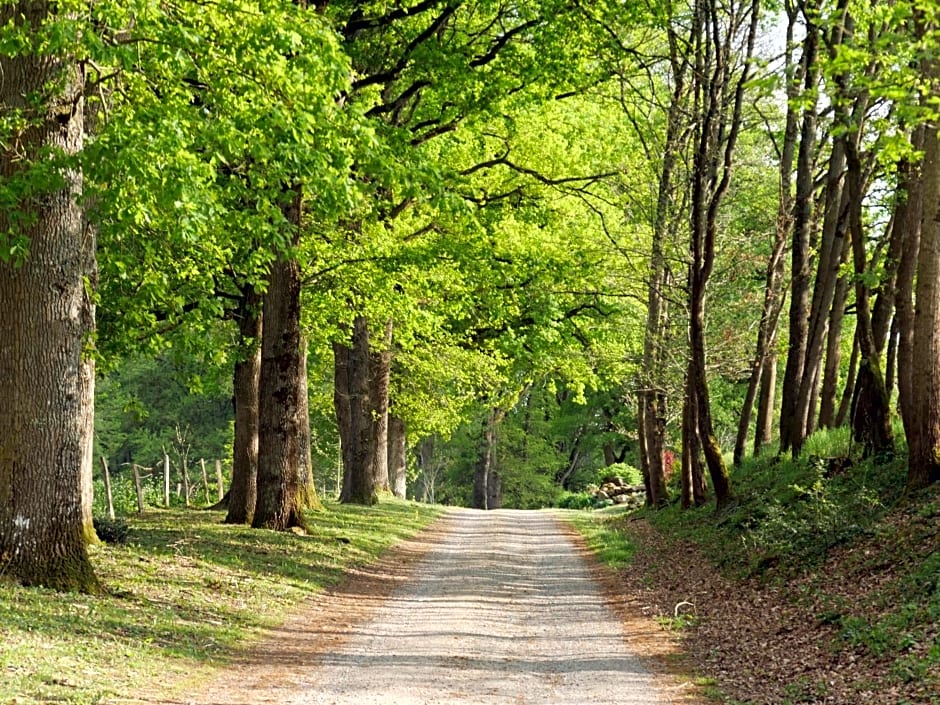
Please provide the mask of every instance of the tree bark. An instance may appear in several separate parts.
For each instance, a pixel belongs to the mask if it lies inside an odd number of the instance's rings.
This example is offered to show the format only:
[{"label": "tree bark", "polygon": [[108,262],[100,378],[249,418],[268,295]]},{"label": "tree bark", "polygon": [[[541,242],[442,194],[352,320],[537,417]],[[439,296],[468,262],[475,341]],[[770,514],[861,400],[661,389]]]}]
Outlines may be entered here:
[{"label": "tree bark", "polygon": [[391,488],[394,496],[402,499],[406,497],[407,488],[406,461],[406,429],[404,421],[396,415],[390,414],[389,419],[388,460],[389,474],[391,482]]},{"label": "tree bark", "polygon": [[[922,170],[920,166],[908,162],[900,166],[899,195],[899,207],[895,217],[903,232],[903,245],[898,265],[895,300],[898,335],[897,368],[898,400],[906,435],[909,441],[912,433],[916,433],[913,425],[915,420],[913,405],[913,371],[914,365],[913,348],[915,312],[913,295],[914,283],[920,247],[922,215],[924,211]],[[919,152],[924,148],[924,127],[917,127],[911,135],[911,146]]]},{"label": "tree bark", "polygon": [[239,353],[234,365],[233,378],[235,423],[234,434],[232,479],[228,495],[225,523],[234,524],[250,524],[253,518],[257,499],[258,428],[259,420],[259,387],[261,363],[262,315],[262,298],[251,285],[246,285],[243,289],[236,316],[239,333]]},{"label": "tree bark", "polygon": [[370,340],[367,319],[363,316],[357,316],[353,323],[352,346],[338,352],[334,345],[334,356],[337,361],[335,397],[340,425],[344,472],[344,480],[340,500],[344,503],[371,505],[378,501],[373,468],[374,451],[373,444],[374,433],[371,412]]},{"label": "tree bark", "polygon": [[[294,257],[280,252],[270,268],[268,286],[263,298],[264,324],[261,346],[261,366],[259,380],[259,423],[257,489],[257,498],[252,527],[284,530],[296,526],[306,529],[301,492],[299,446],[301,401],[300,396],[302,365],[301,355],[300,302],[301,282],[299,264]],[[301,189],[296,185],[284,207],[285,220],[293,230],[292,239],[295,245],[299,238],[302,203]]]},{"label": "tree bark", "polygon": [[298,381],[299,416],[298,433],[298,450],[300,493],[304,508],[309,509],[321,509],[322,505],[316,491],[314,480],[311,452],[311,440],[309,406],[309,391],[307,371],[307,364],[308,352],[306,338],[301,339],[300,373]]},{"label": "tree bark", "polygon": [[[503,415],[498,409],[492,408],[484,419],[482,425],[482,440],[477,464],[475,470],[473,486],[473,507],[479,509],[494,509],[501,505],[501,484],[497,475],[496,462],[496,429]],[[499,501],[495,507],[494,501]]]},{"label": "tree bark", "polygon": [[[88,405],[89,379],[83,380],[83,349],[89,330],[85,280],[94,255],[81,208],[82,173],[63,164],[56,171],[61,182],[15,204],[16,212],[0,208],[0,240],[21,235],[28,239],[29,251],[21,263],[17,255],[0,259],[0,444],[0,575],[23,584],[96,593],[101,589],[88,558],[86,544],[92,534],[83,489],[86,481],[87,430],[92,412]],[[77,154],[83,147],[83,77],[78,64],[56,55],[0,57],[0,105],[7,116],[23,115],[30,123],[5,142],[8,148],[0,150],[0,178],[22,185],[34,177],[28,172],[34,164]],[[56,19],[50,2],[18,2],[0,7],[0,25],[37,26]]]},{"label": "tree bark", "polygon": [[[923,207],[917,263],[915,309],[911,342],[909,461],[906,487],[913,492],[940,480],[940,204],[940,131],[935,121],[927,125],[924,132],[924,156],[922,165]],[[936,100],[940,94],[940,61],[932,59],[927,62],[925,74],[932,82],[931,99]]]},{"label": "tree bark", "polygon": [[812,256],[811,248],[815,178],[815,144],[816,140],[818,75],[817,56],[819,29],[816,23],[816,0],[807,0],[802,7],[805,30],[803,45],[802,64],[804,102],[800,140],[797,157],[796,193],[794,204],[794,223],[791,253],[791,288],[789,312],[789,341],[783,381],[780,421],[780,454],[791,450],[799,430],[799,419],[797,415],[800,381],[802,377],[808,337],[809,301]]},{"label": "tree bark", "polygon": [[[851,279],[847,276],[841,276],[837,281],[829,316],[826,351],[822,385],[820,395],[819,428],[833,428],[836,424],[836,399],[842,359],[842,333],[846,302],[851,284]],[[843,261],[848,257],[850,242],[846,237],[843,241]]]},{"label": "tree bark", "polygon": [[755,433],[753,451],[755,456],[760,455],[763,447],[770,444],[773,436],[773,414],[775,402],[777,373],[776,333],[770,345],[770,353],[765,363],[761,378],[761,389],[758,401],[758,411],[755,423]]},{"label": "tree bark", "polygon": [[391,487],[388,458],[389,448],[388,444],[389,426],[389,396],[391,372],[393,327],[390,319],[386,324],[385,334],[381,349],[370,353],[370,372],[371,386],[370,395],[373,430],[373,458],[372,462],[375,487],[377,491],[389,492]]}]

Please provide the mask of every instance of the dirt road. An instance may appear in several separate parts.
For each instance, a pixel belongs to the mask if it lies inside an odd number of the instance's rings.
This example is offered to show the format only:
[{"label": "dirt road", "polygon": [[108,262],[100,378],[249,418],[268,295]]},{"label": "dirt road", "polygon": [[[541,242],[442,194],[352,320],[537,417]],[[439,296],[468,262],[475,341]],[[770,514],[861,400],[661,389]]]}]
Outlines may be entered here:
[{"label": "dirt road", "polygon": [[355,581],[343,592],[283,627],[268,644],[188,703],[288,703],[298,705],[523,705],[651,705],[665,702],[649,673],[625,644],[620,621],[608,607],[584,559],[557,520],[543,512],[453,510],[438,522],[431,544],[389,595],[379,600],[369,586],[357,591]]}]

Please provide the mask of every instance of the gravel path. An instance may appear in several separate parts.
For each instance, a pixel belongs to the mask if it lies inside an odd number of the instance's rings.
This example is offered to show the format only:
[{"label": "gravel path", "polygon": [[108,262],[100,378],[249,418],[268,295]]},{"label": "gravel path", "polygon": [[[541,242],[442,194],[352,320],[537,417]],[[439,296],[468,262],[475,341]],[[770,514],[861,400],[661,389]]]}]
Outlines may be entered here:
[{"label": "gravel path", "polygon": [[[294,644],[292,654],[278,657],[282,673],[276,677],[265,668],[277,668],[270,655],[256,654],[247,668],[254,672],[253,681],[228,670],[224,686],[214,688],[215,696],[189,702],[235,702],[235,692],[248,703],[274,702],[297,705],[523,705],[651,705],[664,703],[651,675],[628,649],[619,618],[610,610],[583,557],[557,520],[545,512],[452,510],[439,523],[440,537],[387,599],[366,610],[367,618],[338,624],[311,614],[308,625],[293,624],[281,638]],[[317,654],[302,660],[304,638],[315,638]]]}]

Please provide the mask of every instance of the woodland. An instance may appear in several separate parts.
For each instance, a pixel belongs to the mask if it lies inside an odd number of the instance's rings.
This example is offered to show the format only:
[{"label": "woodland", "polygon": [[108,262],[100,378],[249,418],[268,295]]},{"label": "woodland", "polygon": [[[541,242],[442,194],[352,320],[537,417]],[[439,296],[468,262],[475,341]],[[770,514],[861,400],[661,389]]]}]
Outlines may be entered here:
[{"label": "woodland", "polygon": [[321,495],[369,508],[385,494],[487,509],[585,503],[585,489],[614,474],[642,483],[648,507],[712,505],[716,522],[737,502],[732,470],[750,457],[802,458],[817,429],[848,429],[841,457],[817,458],[826,474],[850,473],[863,458],[893,464],[893,486],[913,494],[940,481],[940,59],[940,7],[924,0],[652,0],[410,1],[164,0],[3,0],[0,11],[0,569],[6,581],[93,593],[104,589],[88,557],[101,457],[115,472],[220,459],[225,469],[224,522],[262,529],[306,529]]}]

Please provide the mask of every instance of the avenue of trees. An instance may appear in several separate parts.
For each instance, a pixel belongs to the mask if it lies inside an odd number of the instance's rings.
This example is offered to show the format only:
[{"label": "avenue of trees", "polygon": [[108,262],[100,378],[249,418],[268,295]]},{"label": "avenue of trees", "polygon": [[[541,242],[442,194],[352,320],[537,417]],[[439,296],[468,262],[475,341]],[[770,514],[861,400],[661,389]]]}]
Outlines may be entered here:
[{"label": "avenue of trees", "polygon": [[88,559],[95,456],[149,465],[168,442],[160,433],[189,428],[208,456],[225,446],[232,466],[225,521],[278,530],[305,526],[319,492],[336,490],[342,502],[373,504],[383,492],[490,507],[545,505],[623,462],[638,468],[650,506],[668,503],[670,473],[679,474],[682,506],[728,505],[733,497],[730,468],[750,453],[800,453],[813,430],[848,425],[861,454],[883,457],[908,449],[907,487],[913,491],[940,480],[940,59],[940,9],[924,0],[629,0],[625,2],[410,0],[391,2],[232,0],[213,2],[0,0],[0,575],[23,583],[89,591],[101,589]]}]

